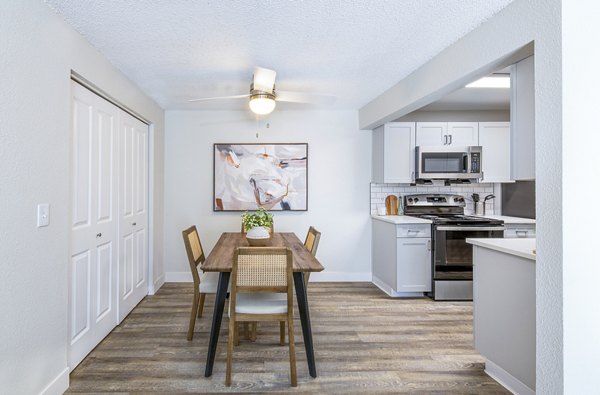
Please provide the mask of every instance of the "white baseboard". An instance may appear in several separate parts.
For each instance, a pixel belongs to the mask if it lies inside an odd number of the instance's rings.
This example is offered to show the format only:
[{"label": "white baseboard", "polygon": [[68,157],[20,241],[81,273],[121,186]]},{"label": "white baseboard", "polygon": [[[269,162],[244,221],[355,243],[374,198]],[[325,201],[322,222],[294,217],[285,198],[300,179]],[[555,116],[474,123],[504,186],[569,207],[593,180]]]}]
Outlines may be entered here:
[{"label": "white baseboard", "polygon": [[184,272],[165,272],[164,277],[164,282],[193,282],[192,274],[188,271]]},{"label": "white baseboard", "polygon": [[158,289],[164,285],[165,281],[165,273],[163,273],[154,281],[149,290],[149,295],[154,295]]},{"label": "white baseboard", "polygon": [[[311,273],[310,280],[312,282],[371,282],[372,276],[370,272],[333,272],[325,271],[323,272],[319,272]],[[164,277],[166,282],[193,282],[192,277],[190,272],[166,272]]]},{"label": "white baseboard", "polygon": [[396,292],[393,288],[377,277],[373,275],[372,282],[375,285],[388,295],[392,297],[406,297],[408,298],[423,297],[425,296],[423,292]]},{"label": "white baseboard", "polygon": [[492,378],[508,390],[517,395],[535,395],[535,391],[530,388],[525,384],[497,365],[489,360],[486,359],[485,368],[485,372]]},{"label": "white baseboard", "polygon": [[67,366],[63,371],[44,388],[40,393],[40,395],[60,395],[64,393],[69,387],[69,369]]}]

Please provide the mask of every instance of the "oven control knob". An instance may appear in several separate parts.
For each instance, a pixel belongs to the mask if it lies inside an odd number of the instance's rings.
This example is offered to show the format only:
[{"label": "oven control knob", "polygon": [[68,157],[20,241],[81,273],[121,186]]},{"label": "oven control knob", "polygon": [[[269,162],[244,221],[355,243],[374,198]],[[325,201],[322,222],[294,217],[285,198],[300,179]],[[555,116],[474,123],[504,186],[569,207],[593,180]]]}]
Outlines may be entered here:
[{"label": "oven control knob", "polygon": [[455,202],[458,202],[459,200],[458,196],[457,198],[456,196],[454,199]]},{"label": "oven control knob", "polygon": [[415,203],[419,201],[419,199],[418,198],[414,198],[414,201]]},{"label": "oven control knob", "polygon": [[412,198],[408,198],[408,202],[412,202],[414,200]]}]

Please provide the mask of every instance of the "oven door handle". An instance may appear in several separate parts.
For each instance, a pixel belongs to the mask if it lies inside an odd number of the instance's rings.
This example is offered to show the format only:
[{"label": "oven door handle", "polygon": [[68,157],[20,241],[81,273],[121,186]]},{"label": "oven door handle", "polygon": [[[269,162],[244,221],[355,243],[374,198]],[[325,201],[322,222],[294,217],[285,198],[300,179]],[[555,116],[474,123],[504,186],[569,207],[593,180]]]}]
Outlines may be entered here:
[{"label": "oven door handle", "polygon": [[502,226],[477,227],[475,226],[438,226],[434,229],[441,231],[503,231],[505,228]]}]

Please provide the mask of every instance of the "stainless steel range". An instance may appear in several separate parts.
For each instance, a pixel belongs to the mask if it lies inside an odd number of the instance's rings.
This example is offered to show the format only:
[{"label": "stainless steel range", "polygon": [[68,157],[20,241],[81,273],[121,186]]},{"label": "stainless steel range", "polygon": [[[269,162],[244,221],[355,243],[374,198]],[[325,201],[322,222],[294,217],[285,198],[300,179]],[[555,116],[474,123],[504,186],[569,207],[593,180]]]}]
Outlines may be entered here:
[{"label": "stainless steel range", "polygon": [[502,238],[504,229],[503,221],[473,216],[464,215],[465,200],[462,196],[447,194],[421,194],[419,195],[405,195],[404,200],[405,214],[431,220],[432,224],[432,291],[430,295],[434,300],[472,300],[473,290],[473,260],[472,245],[466,243],[466,238]]}]

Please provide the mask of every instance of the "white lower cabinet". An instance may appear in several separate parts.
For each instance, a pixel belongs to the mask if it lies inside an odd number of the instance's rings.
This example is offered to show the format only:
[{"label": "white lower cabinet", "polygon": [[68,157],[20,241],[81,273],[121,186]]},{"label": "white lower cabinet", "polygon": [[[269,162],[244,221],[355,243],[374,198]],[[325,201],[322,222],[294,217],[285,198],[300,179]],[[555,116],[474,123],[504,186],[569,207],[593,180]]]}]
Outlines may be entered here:
[{"label": "white lower cabinet", "polygon": [[427,292],[431,291],[431,238],[410,238],[397,238],[397,265],[398,269],[396,283],[398,292]]},{"label": "white lower cabinet", "polygon": [[424,292],[431,292],[431,226],[427,224],[406,224],[398,225],[378,220],[373,220],[373,250],[372,254],[373,268],[373,283],[391,296],[422,296]]},{"label": "white lower cabinet", "polygon": [[504,238],[536,238],[536,224],[506,224],[505,222]]}]

